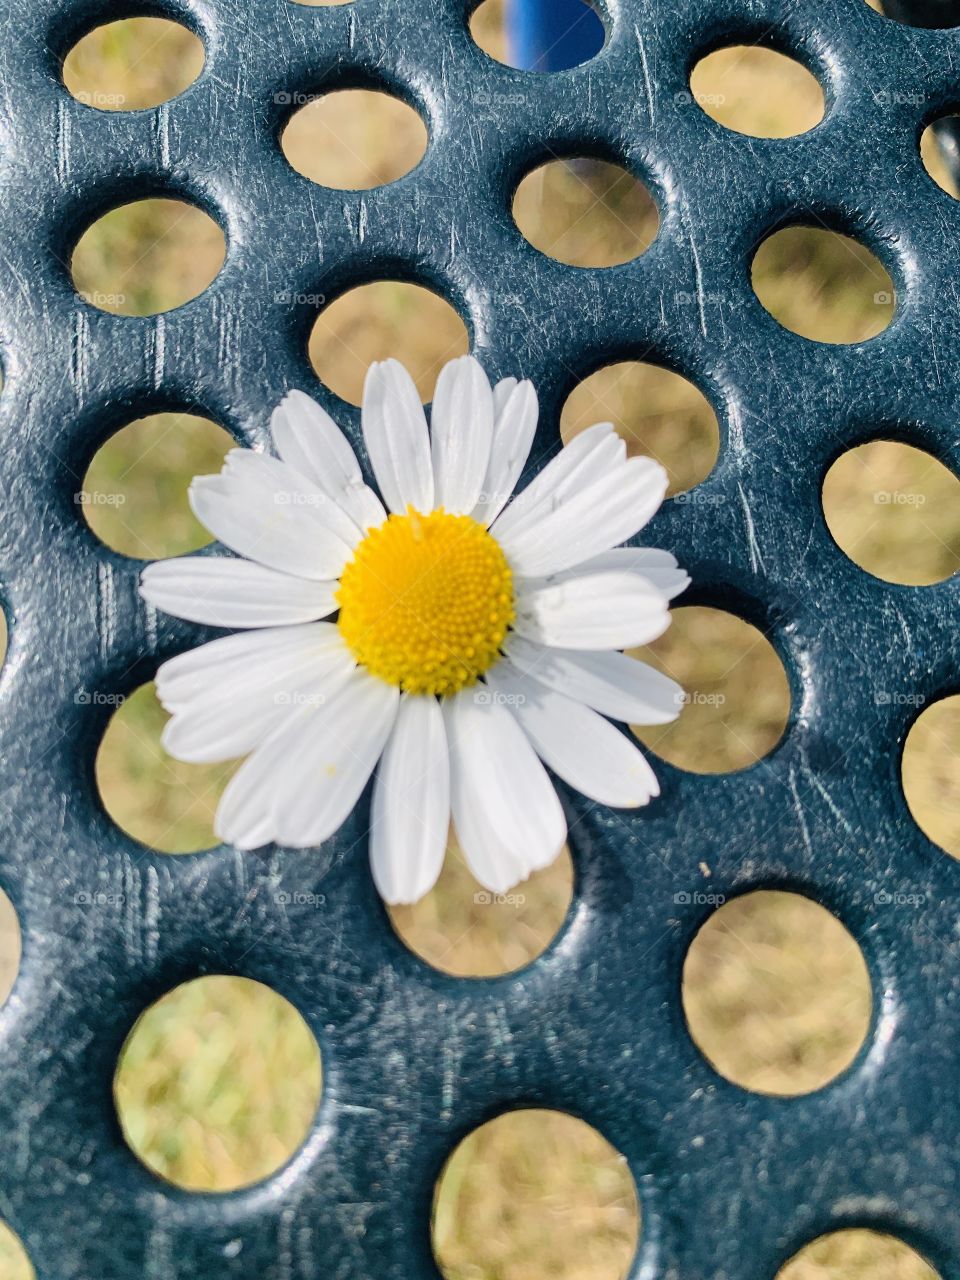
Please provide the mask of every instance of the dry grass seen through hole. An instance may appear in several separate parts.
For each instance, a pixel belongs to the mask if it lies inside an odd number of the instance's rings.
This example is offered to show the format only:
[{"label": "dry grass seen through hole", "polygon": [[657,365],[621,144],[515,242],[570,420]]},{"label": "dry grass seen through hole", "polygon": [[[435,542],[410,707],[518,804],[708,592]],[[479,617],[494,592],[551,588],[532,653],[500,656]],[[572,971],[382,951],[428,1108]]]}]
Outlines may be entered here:
[{"label": "dry grass seen through hole", "polygon": [[470,978],[498,976],[524,967],[545,951],[564,924],[573,894],[573,865],[566,849],[551,866],[537,873],[509,894],[491,895],[474,880],[453,836],[440,878],[435,888],[416,905],[389,909],[394,928],[409,948],[432,966],[455,976]]},{"label": "dry grass seen through hole", "polygon": [[692,1037],[720,1074],[743,1088],[780,1095],[802,1094],[824,1086],[853,1061],[865,1038],[870,1024],[871,986],[861,950],[842,924],[823,908],[798,894],[758,891],[726,902],[709,918],[689,949],[683,974],[684,1008]]},{"label": "dry grass seen through hole", "polygon": [[685,378],[666,369],[639,361],[627,361],[605,366],[580,382],[565,402],[560,423],[562,439],[566,445],[582,431],[601,421],[611,421],[627,444],[629,455],[652,456],[666,468],[670,477],[669,495],[685,492],[707,478],[717,459],[720,443],[716,413],[703,393]]},{"label": "dry grass seen through hole", "polygon": [[68,91],[82,103],[99,109],[116,111],[148,109],[170,100],[186,90],[200,76],[204,63],[204,49],[201,40],[192,32],[178,23],[155,17],[138,17],[109,23],[96,28],[74,45],[64,61],[63,78]]},{"label": "dry grass seen through hole", "polygon": [[783,327],[807,339],[826,343],[847,344],[863,342],[881,333],[893,319],[896,295],[890,275],[877,258],[857,240],[822,227],[794,226],[773,233],[759,246],[752,264],[753,286],[762,305]]},{"label": "dry grass seen through hole", "polygon": [[100,218],[80,237],[72,256],[72,272],[77,291],[94,307],[121,316],[148,316],[172,310],[196,298],[213,282],[224,263],[226,250],[223,231],[205,212],[179,199],[149,198],[118,207]]},{"label": "dry grass seen through hole", "polygon": [[424,403],[430,400],[441,368],[446,362],[467,352],[469,341],[465,323],[450,303],[425,287],[399,281],[380,281],[356,287],[327,305],[317,319],[311,335],[309,349],[311,363],[322,381],[336,394],[352,405],[360,405],[365,377],[371,363],[389,358],[398,359],[409,369]]},{"label": "dry grass seen through hole", "polygon": [[[317,1043],[297,1009],[270,988],[244,978],[219,976],[197,979],[174,989],[142,1014],[128,1038],[117,1069],[114,1091],[121,1124],[130,1147],[155,1173],[185,1189],[199,1191],[230,1191],[268,1177],[288,1161],[305,1140],[320,1102],[321,1064]],[[257,1027],[257,1040],[250,1040],[250,1027]]]},{"label": "dry grass seen through hole", "polygon": [[619,165],[593,158],[548,161],[528,174],[520,183],[514,196],[513,217],[522,235],[544,254],[572,267],[603,268],[626,263],[642,254],[655,240],[660,218],[654,199],[641,181]]},{"label": "dry grass seen through hole", "polygon": [[218,472],[234,441],[223,429],[206,419],[187,414],[161,414],[139,420],[119,430],[96,454],[83,480],[83,515],[94,533],[109,547],[133,558],[156,559],[187,554],[211,543],[213,537],[195,518],[187,502],[187,489],[193,476]]},{"label": "dry grass seen through hole", "polygon": [[823,504],[826,521],[840,549],[868,572],[884,580],[907,585],[927,585],[947,579],[960,570],[960,479],[927,452],[895,441],[879,439],[847,451],[832,466],[824,482]]},{"label": "dry grass seen through hole", "polygon": [[[522,1110],[498,1117],[471,1134],[454,1152],[438,1183],[433,1230],[434,1250],[445,1280],[542,1280],[566,1276],[571,1280],[623,1280],[637,1251],[640,1233],[640,1214],[634,1182],[625,1160],[597,1131],[574,1117],[554,1111]],[[511,1188],[508,1198],[501,1189]]]},{"label": "dry grass seen through hole", "polygon": [[845,1229],[822,1237],[805,1247],[779,1272],[775,1280],[939,1280],[938,1275],[917,1252],[893,1236],[868,1229]]},{"label": "dry grass seen through hole", "polygon": [[[719,123],[736,132],[763,138],[780,138],[805,132],[818,124],[824,115],[824,94],[816,78],[798,61],[767,48],[734,46],[717,50],[698,62],[691,76],[692,101]],[[776,98],[769,93],[770,84],[777,84]]]},{"label": "dry grass seen through hole", "polygon": [[[416,167],[425,153],[428,140],[427,130],[418,113],[402,101],[383,92],[355,89],[324,94],[301,108],[289,120],[282,137],[283,150],[293,168],[313,182],[335,189],[348,190],[371,189],[397,180]],[[386,136],[391,139],[390,151],[384,151],[383,140]]]},{"label": "dry grass seen through hole", "polygon": [[677,767],[699,773],[722,773],[749,767],[768,754],[782,737],[790,712],[790,690],[783,664],[767,638],[756,628],[732,614],[713,608],[693,606],[674,608],[671,626],[657,642],[632,652],[676,680],[685,690],[686,702],[678,719],[669,725],[652,727],[634,726],[633,731],[650,750]]},{"label": "dry grass seen through hole", "polygon": [[171,758],[161,746],[161,736],[168,719],[156,696],[153,682],[136,690],[120,704],[109,721],[96,760],[97,785],[106,810],[124,831],[152,848],[171,854],[195,853],[219,844],[213,830],[213,820],[219,800],[236,764],[192,765]]}]

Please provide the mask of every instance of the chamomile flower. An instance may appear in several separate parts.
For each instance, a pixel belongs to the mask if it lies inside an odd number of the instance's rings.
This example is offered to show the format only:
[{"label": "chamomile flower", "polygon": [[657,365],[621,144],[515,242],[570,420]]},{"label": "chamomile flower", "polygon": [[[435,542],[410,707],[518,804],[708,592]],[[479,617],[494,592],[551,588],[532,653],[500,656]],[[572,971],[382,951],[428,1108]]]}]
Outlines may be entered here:
[{"label": "chamomile flower", "polygon": [[371,366],[364,391],[361,431],[380,495],[365,483],[353,448],[328,414],[303,392],[291,391],[271,418],[276,458],[240,448],[231,452],[220,475],[195,478],[189,498],[197,518],[237,557],[205,556],[158,562],[144,570],[141,591],[147,602],[180,618],[237,631],[166,662],[156,675],[159,699],[170,714],[163,745],[179,760],[203,763],[246,757],[223,794],[216,820],[217,835],[238,848],[315,846],[335,835],[374,774],[370,842],[373,880],[388,903],[414,903],[433,887],[441,870],[451,817],[470,869],[485,889],[504,893],[556,858],[567,836],[564,813],[547,770],[600,804],[625,808],[642,806],[659,793],[656,777],[637,745],[607,718],[646,725],[670,722],[681,708],[681,690],[673,681],[620,651],[655,640],[669,625],[668,603],[689,581],[665,551],[619,545],[636,535],[661,505],[668,482],[663,468],[648,458],[628,458],[625,445],[608,423],[584,431],[513,497],[533,443],[539,408],[533,385],[510,378],[492,388],[477,360],[467,357],[448,363],[438,379],[430,428],[410,374],[395,360]]}]

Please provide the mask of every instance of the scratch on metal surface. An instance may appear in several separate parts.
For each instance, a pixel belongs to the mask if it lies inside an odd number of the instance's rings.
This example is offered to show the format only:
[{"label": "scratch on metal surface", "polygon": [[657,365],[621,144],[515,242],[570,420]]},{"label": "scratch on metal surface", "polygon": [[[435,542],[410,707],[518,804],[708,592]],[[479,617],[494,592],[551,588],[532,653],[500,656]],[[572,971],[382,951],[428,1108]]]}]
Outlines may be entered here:
[{"label": "scratch on metal surface", "polygon": [[124,916],[123,943],[128,960],[134,963],[139,962],[143,954],[142,917],[140,906],[141,877],[138,870],[126,855],[122,864],[123,903]]},{"label": "scratch on metal surface", "polygon": [[111,653],[115,637],[116,613],[115,585],[112,568],[109,564],[101,563],[98,566],[98,582],[97,623],[99,642],[99,651],[101,659],[106,659]]},{"label": "scratch on metal surface", "polygon": [[83,310],[78,309],[75,313],[74,332],[71,350],[70,378],[76,397],[78,406],[82,407],[86,402],[88,371],[87,346],[89,339],[89,321]]},{"label": "scratch on metal surface", "polygon": [[829,792],[814,770],[812,770],[804,757],[804,762],[803,766],[805,775],[810,783],[825,802],[831,813],[848,835],[853,836],[855,832],[853,826],[845,817],[832,798]]},{"label": "scratch on metal surface", "polygon": [[70,165],[70,149],[71,127],[68,111],[71,107],[65,101],[59,101],[57,109],[57,174],[60,184],[66,183]]},{"label": "scratch on metal surface", "polygon": [[31,288],[26,277],[9,255],[0,251],[0,261],[16,282],[19,298],[25,308],[34,313],[34,306],[32,300],[35,290]]},{"label": "scratch on metal surface", "polygon": [[940,365],[937,352],[936,345],[933,335],[930,335],[930,350],[933,358],[937,382],[937,386],[942,386],[942,379]]},{"label": "scratch on metal surface", "polygon": [[240,336],[241,317],[238,310],[219,300],[217,304],[218,322],[217,328],[218,340],[218,362],[220,368],[231,370],[235,376],[237,370],[237,362],[235,356],[235,349]]},{"label": "scratch on metal surface", "polygon": [[732,453],[739,458],[746,454],[746,449],[743,428],[743,424],[739,406],[734,405],[731,409],[729,415],[728,441]]},{"label": "scratch on metal surface", "polygon": [[154,368],[153,375],[155,387],[159,389],[163,384],[165,376],[166,338],[166,318],[162,314],[156,316],[154,336]]},{"label": "scratch on metal surface", "polygon": [[145,1280],[171,1280],[175,1275],[173,1242],[165,1224],[156,1224],[151,1227],[144,1250],[145,1270]]},{"label": "scratch on metal surface", "polygon": [[443,1065],[442,1070],[441,1103],[441,1119],[444,1124],[449,1124],[452,1120],[456,1110],[457,1086],[461,1056],[459,1041],[455,1034],[444,1042],[442,1048]]},{"label": "scratch on metal surface", "polygon": [[156,122],[156,137],[160,164],[163,169],[169,168],[171,158],[170,135],[170,119],[168,107],[165,103],[158,108]]},{"label": "scratch on metal surface", "polygon": [[161,905],[159,889],[159,877],[155,867],[149,866],[146,871],[143,920],[144,932],[143,942],[145,961],[151,965],[156,963],[159,950]]},{"label": "scratch on metal surface", "polygon": [[795,767],[791,765],[789,771],[789,783],[794,803],[794,807],[801,830],[804,846],[811,860],[814,856],[814,851],[803,810],[803,805],[800,799],[796,783]]},{"label": "scratch on metal surface", "polygon": [[277,1239],[275,1256],[278,1269],[278,1280],[292,1280],[293,1273],[292,1227],[296,1217],[296,1209],[288,1204],[281,1213],[278,1225]]},{"label": "scratch on metal surface", "polygon": [[156,655],[158,648],[158,616],[156,608],[152,605],[144,601],[144,633],[149,655]]},{"label": "scratch on metal surface", "polygon": [[655,101],[650,71],[643,37],[639,25],[635,24],[634,29],[642,66],[645,95],[647,102],[649,117],[651,125],[655,123]]},{"label": "scratch on metal surface", "polygon": [[765,570],[765,563],[758,542],[754,523],[748,500],[741,483],[739,481],[737,485],[744,514],[747,530],[749,549],[752,569],[755,574],[761,569]]},{"label": "scratch on metal surface", "polygon": [[322,262],[324,254],[323,245],[323,229],[322,216],[318,212],[313,194],[311,192],[309,204],[311,218],[313,222],[319,260]]},{"label": "scratch on metal surface", "polygon": [[506,1065],[512,1068],[516,1065],[516,1057],[513,1046],[513,1035],[504,1010],[499,1008],[486,1011],[486,1017],[492,1040],[501,1054],[502,1058]]},{"label": "scratch on metal surface", "polygon": [[692,231],[688,226],[688,234],[694,265],[697,299],[701,330],[704,337],[708,335],[708,329],[704,298],[702,267],[695,239]]}]

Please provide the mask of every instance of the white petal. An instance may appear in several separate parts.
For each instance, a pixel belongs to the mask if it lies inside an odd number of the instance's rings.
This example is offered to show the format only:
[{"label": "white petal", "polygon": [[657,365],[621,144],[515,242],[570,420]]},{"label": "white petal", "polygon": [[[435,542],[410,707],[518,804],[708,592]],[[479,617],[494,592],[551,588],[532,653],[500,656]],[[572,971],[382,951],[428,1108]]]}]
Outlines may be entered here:
[{"label": "white petal", "polygon": [[503,662],[487,674],[487,682],[510,708],[542,759],[564,781],[590,799],[615,808],[635,808],[648,803],[652,797],[659,794],[659,785],[650,766],[638,748],[619,730],[592,709],[543,686]]},{"label": "white petal", "polygon": [[518,384],[518,379],[514,377],[507,377],[498,382],[493,389],[494,409],[495,422],[500,418],[514,390]]},{"label": "white petal", "polygon": [[220,800],[214,823],[214,831],[219,839],[240,849],[247,850],[259,848],[275,840],[275,824],[271,813],[270,802],[274,786],[285,770],[287,762],[286,753],[282,744],[283,727],[281,726],[252,753],[230,780]]},{"label": "white petal", "polygon": [[[527,381],[517,384],[512,378],[498,384],[494,398],[496,416],[488,468],[483,482],[480,500],[471,515],[487,527],[496,519],[510,498],[526,463],[535,436],[539,411],[538,399],[533,384]],[[511,385],[509,394],[504,401],[502,388]]]},{"label": "white petal", "polygon": [[499,520],[493,531],[516,573],[529,577],[548,575],[576,566],[630,538],[644,526],[661,505],[668,483],[666,471],[650,458],[631,458],[543,516],[504,536],[500,533]]},{"label": "white petal", "polygon": [[399,690],[358,668],[333,700],[299,718],[284,737],[284,746],[288,756],[286,771],[276,786],[272,801],[278,843],[295,847],[320,845],[337,831],[353,810],[377,763],[397,716]]},{"label": "white petal", "polygon": [[445,364],[439,376],[431,412],[431,443],[435,488],[434,503],[452,514],[469,514],[479,499],[490,458],[494,421],[493,396],[489,381],[479,362],[470,355]]},{"label": "white petal", "polygon": [[[221,475],[195,477],[189,489],[189,501],[195,515],[226,547],[267,567],[315,581],[336,578],[351,555],[351,544],[343,538],[344,529],[334,532],[321,506],[292,500],[299,484],[290,468],[286,484],[273,471],[285,464],[261,458],[249,465],[257,456],[248,451],[246,460],[233,459]],[[316,490],[320,503],[333,504]],[[273,463],[273,468],[256,464]]]},{"label": "white petal", "polygon": [[338,627],[328,622],[317,622],[286,627],[252,630],[224,637],[184,652],[162,664],[155,677],[158,698],[167,711],[173,712],[184,709],[199,698],[215,697],[241,673],[253,666],[268,668],[274,664],[306,654],[314,655],[339,649],[344,645]]},{"label": "white petal", "polygon": [[518,595],[514,629],[522,636],[549,646],[582,650],[620,649],[649,643],[667,629],[671,618],[663,595],[637,574],[609,572],[577,578],[557,585],[543,587]]},{"label": "white petal", "polygon": [[240,848],[255,848],[275,840],[298,848],[320,843],[342,826],[368,780],[395,718],[399,692],[364,672],[356,671],[324,707],[304,706],[256,748],[225,789],[214,827],[219,838]]},{"label": "white petal", "polygon": [[249,753],[277,727],[305,706],[322,707],[334,697],[357,665],[344,644],[337,649],[275,661],[269,668],[248,668],[219,685],[216,694],[205,695],[175,714],[163,732],[162,745],[174,758],[191,763],[209,763],[232,760]]},{"label": "white petal", "polygon": [[339,488],[362,482],[361,470],[353,450],[342,431],[326,411],[313,398],[298,390],[291,390],[271,416],[271,430],[274,443],[281,458],[319,486],[331,483]]},{"label": "white petal", "polygon": [[374,492],[365,483],[354,451],[342,430],[318,403],[300,390],[292,390],[274,412],[271,422],[272,437],[280,457],[338,502],[362,530],[378,526],[386,517],[382,505]]},{"label": "white petal", "polygon": [[171,615],[202,624],[225,628],[261,628],[301,623],[323,618],[336,611],[336,581],[311,582],[243,560],[220,557],[186,557],[153,563],[141,575],[141,594],[149,603]]},{"label": "white petal", "polygon": [[520,726],[505,707],[494,702],[489,690],[480,685],[463,690],[443,703],[451,761],[451,803],[453,819],[464,856],[476,879],[491,892],[505,893],[533,873],[555,861],[566,839],[566,822],[553,785]]},{"label": "white petal", "polygon": [[540,514],[548,513],[572,488],[576,491],[585,484],[585,478],[605,474],[623,461],[626,455],[626,446],[616,434],[612,424],[600,423],[581,433],[542,469],[510,504],[495,523],[494,534],[498,536],[517,533]]},{"label": "white petal", "polygon": [[683,691],[680,685],[647,664],[616,651],[576,651],[542,646],[515,634],[509,634],[503,648],[512,665],[544,685],[621,722],[644,725],[657,725],[669,723],[676,719],[683,707]]},{"label": "white petal", "polygon": [[361,528],[326,490],[316,485],[291,466],[281,460],[246,449],[238,449],[228,452],[221,475],[236,484],[238,495],[258,506],[271,507],[292,507],[302,511],[307,519],[315,522],[322,531],[333,533],[353,550],[363,537]]},{"label": "white petal", "polygon": [[381,760],[374,785],[372,806],[371,869],[379,894],[389,904],[415,904],[435,886],[443,864],[450,822],[449,759],[445,728],[439,703],[434,697],[403,695],[397,719]]},{"label": "white petal", "polygon": [[434,482],[426,417],[414,383],[406,369],[395,359],[370,366],[365,383],[362,413],[362,428],[367,451],[384,501],[391,511],[403,515],[409,506],[422,513],[428,513],[434,509]]},{"label": "white petal", "polygon": [[684,591],[690,584],[691,580],[688,574],[678,567],[676,559],[671,553],[653,548],[618,547],[602,553],[579,565],[574,569],[555,576],[562,579],[572,573],[577,575],[611,570],[637,572],[663,592],[667,599],[673,599]]}]

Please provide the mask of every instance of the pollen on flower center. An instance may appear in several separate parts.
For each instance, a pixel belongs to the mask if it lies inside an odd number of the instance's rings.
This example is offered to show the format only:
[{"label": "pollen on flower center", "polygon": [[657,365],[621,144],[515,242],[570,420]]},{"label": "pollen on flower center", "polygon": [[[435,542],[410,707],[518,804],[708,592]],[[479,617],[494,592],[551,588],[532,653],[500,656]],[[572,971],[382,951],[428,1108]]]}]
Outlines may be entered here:
[{"label": "pollen on flower center", "polygon": [[376,676],[411,693],[449,695],[469,685],[497,661],[500,646],[515,615],[512,574],[501,548],[487,530],[471,517],[448,514],[441,509],[425,516],[410,509],[406,515],[391,515],[383,525],[369,532],[342,573],[338,595],[340,632],[359,663]]}]

